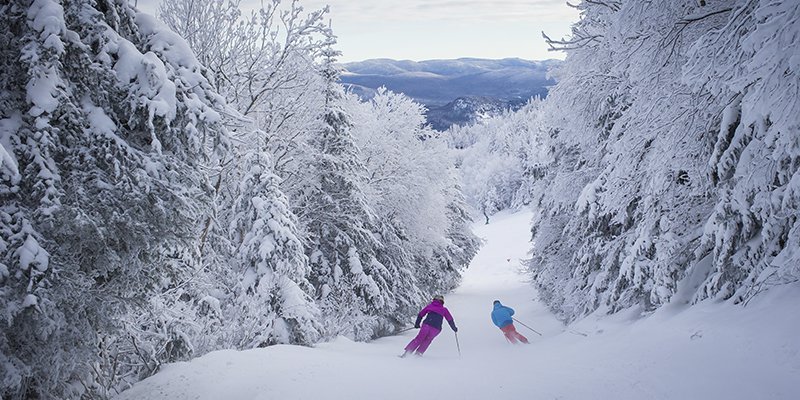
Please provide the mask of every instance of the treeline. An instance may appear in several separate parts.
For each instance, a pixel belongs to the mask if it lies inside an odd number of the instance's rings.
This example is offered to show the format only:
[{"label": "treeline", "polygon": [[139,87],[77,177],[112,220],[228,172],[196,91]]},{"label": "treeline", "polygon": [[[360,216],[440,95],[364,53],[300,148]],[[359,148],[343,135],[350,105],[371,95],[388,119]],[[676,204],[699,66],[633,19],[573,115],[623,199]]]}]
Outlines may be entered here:
[{"label": "treeline", "polygon": [[580,2],[581,20],[574,25],[571,38],[557,40],[545,37],[553,49],[567,52],[564,66],[552,72],[558,82],[544,101],[533,101],[521,111],[480,125],[447,132],[452,147],[460,149],[460,163],[469,202],[487,212],[528,205],[533,209],[531,258],[526,261],[529,273],[548,305],[567,322],[599,309],[611,312],[636,305],[647,313],[667,303],[690,304],[709,298],[726,299],[742,304],[772,286],[795,282],[800,278],[800,190],[800,113],[800,63],[800,5],[795,1],[767,0],[602,1]]},{"label": "treeline", "polygon": [[164,363],[189,359],[217,349],[245,349],[281,343],[308,345],[339,335],[362,341],[392,333],[405,324],[429,296],[452,289],[479,246],[446,144],[424,125],[421,107],[403,96],[384,91],[368,103],[360,103],[337,84],[335,37],[323,20],[327,9],[305,13],[296,0],[285,6],[274,0],[257,12],[244,16],[236,2],[164,0],[157,19],[137,12],[127,2],[83,0],[16,0],[0,5],[0,105],[0,313],[0,387],[3,398],[108,398],[154,372]]}]

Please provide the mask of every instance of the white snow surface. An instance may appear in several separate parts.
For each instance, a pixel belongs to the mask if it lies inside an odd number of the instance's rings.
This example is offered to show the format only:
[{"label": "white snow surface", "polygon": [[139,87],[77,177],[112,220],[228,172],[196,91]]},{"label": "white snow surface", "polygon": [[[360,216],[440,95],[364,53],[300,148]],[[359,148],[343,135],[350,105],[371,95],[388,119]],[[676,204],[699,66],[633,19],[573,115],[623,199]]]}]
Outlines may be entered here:
[{"label": "white snow surface", "polygon": [[[423,357],[396,358],[418,331],[414,329],[368,343],[353,342],[341,337],[313,348],[283,345],[245,351],[217,351],[184,363],[165,365],[160,372],[119,395],[116,399],[539,399],[728,399],[800,399],[800,285],[796,282],[757,295],[746,307],[721,301],[707,301],[691,307],[684,304],[670,304],[647,316],[635,307],[609,316],[600,311],[566,327],[554,318],[537,298],[537,294],[520,273],[520,259],[527,257],[530,211],[503,212],[492,217],[489,225],[477,223],[474,231],[487,242],[465,272],[462,286],[444,298],[459,328],[457,336],[446,326]],[[532,342],[528,345],[509,345],[489,317],[495,298],[516,310],[515,318],[541,333],[541,337],[517,322],[517,330]]]}]

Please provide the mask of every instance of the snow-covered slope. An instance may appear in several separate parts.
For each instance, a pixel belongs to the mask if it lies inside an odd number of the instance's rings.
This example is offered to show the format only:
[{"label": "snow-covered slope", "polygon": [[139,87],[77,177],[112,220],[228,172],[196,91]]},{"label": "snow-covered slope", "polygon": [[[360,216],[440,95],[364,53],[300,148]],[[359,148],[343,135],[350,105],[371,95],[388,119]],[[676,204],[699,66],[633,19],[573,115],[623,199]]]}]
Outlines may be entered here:
[{"label": "snow-covered slope", "polygon": [[[217,351],[189,362],[167,365],[158,373],[118,396],[117,400],[136,399],[581,399],[728,399],[800,399],[800,343],[796,338],[800,325],[800,284],[779,287],[754,298],[747,307],[708,301],[687,309],[679,304],[663,307],[654,314],[645,317],[636,307],[609,317],[596,313],[566,327],[552,317],[517,271],[528,247],[530,211],[504,212],[493,216],[489,224],[476,224],[476,233],[488,241],[464,275],[463,285],[454,293],[444,296],[459,328],[457,347],[455,334],[445,327],[423,358],[396,358],[417,330],[367,343],[355,343],[343,338],[311,348],[283,345],[240,352]],[[488,318],[495,298],[516,309],[516,318],[541,333],[542,337],[517,323],[518,331],[529,338],[533,344],[510,346]]]}]

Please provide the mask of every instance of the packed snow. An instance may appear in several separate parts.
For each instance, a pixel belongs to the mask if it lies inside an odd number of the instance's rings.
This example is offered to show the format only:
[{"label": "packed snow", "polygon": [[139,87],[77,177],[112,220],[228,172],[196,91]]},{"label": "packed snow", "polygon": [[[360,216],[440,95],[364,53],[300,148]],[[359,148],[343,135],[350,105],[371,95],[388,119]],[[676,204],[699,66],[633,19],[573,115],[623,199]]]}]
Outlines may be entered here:
[{"label": "packed snow", "polygon": [[[529,399],[800,399],[800,344],[797,333],[800,328],[800,283],[776,287],[753,298],[746,306],[710,300],[693,307],[672,303],[647,316],[635,307],[609,316],[601,310],[566,327],[552,316],[520,272],[520,260],[527,257],[530,211],[505,212],[493,216],[489,224],[477,223],[474,231],[487,242],[464,273],[463,283],[455,292],[444,297],[459,329],[457,335],[445,325],[423,357],[397,358],[418,331],[414,329],[367,343],[354,342],[343,337],[311,347],[281,345],[245,351],[216,351],[191,361],[163,366],[160,372],[119,395],[116,400],[137,399]],[[517,328],[532,344],[511,345],[491,322],[490,315],[495,298],[516,310]],[[682,291],[693,291],[691,277],[682,283]]]}]

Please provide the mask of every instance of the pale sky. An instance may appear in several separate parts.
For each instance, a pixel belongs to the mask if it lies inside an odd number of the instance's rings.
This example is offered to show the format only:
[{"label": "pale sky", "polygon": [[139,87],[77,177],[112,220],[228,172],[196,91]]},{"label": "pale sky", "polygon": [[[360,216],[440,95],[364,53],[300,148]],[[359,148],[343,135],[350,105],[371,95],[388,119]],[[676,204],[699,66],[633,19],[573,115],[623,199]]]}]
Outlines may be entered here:
[{"label": "pale sky", "polygon": [[[499,1],[405,0],[299,0],[299,4],[308,12],[330,5],[330,13],[326,16],[338,38],[337,49],[343,52],[340,62],[347,62],[378,58],[418,61],[436,59],[451,59],[465,57],[495,59],[514,57],[531,60],[564,59],[563,52],[548,52],[541,31],[556,39],[569,35],[571,24],[579,19],[578,11],[566,4],[566,0],[503,0]],[[159,0],[138,0],[139,9],[154,14]],[[258,0],[243,0],[241,8],[247,10],[246,4],[259,5]],[[284,0],[283,5],[290,4],[291,0]]]}]

